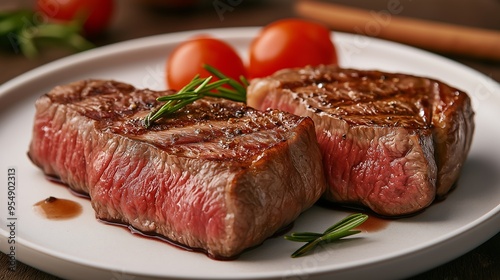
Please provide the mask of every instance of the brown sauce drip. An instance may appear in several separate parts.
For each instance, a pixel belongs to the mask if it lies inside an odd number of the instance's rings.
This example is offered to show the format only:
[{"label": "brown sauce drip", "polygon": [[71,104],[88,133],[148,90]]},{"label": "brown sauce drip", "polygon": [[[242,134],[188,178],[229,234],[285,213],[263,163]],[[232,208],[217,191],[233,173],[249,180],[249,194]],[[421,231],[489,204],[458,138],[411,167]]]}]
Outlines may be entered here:
[{"label": "brown sauce drip", "polygon": [[355,228],[365,232],[374,232],[382,230],[387,227],[391,220],[397,220],[395,219],[406,217],[406,216],[391,217],[387,217],[379,215],[373,212],[368,209],[357,206],[345,205],[341,205],[323,200],[321,200],[316,203],[316,205],[321,207],[351,214],[355,212],[362,213],[368,215],[368,219],[362,224]]},{"label": "brown sauce drip", "polygon": [[363,223],[355,228],[364,232],[374,232],[379,231],[384,229],[388,226],[389,222],[389,220],[380,218],[372,215],[369,215],[367,220]]},{"label": "brown sauce drip", "polygon": [[50,196],[52,197],[47,198],[34,204],[34,208],[37,213],[46,218],[52,220],[64,220],[73,218],[81,214],[82,210],[81,205],[76,202],[70,200],[57,198]]}]

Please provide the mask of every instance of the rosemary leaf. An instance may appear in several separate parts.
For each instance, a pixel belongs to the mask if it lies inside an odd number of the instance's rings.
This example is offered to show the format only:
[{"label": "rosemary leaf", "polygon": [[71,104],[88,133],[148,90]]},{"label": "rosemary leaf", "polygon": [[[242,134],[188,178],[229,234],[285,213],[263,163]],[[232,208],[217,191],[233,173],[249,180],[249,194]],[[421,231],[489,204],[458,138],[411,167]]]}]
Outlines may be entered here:
[{"label": "rosemary leaf", "polygon": [[174,100],[181,100],[192,97],[196,97],[199,95],[197,94],[190,94],[186,93],[185,95],[178,95],[176,94],[164,96],[157,98],[157,101],[162,101],[162,102]]},{"label": "rosemary leaf", "polygon": [[337,230],[341,230],[344,228],[353,228],[363,223],[368,217],[366,214],[358,213],[356,213],[348,216],[335,224],[327,229],[324,233],[326,234],[333,231]]},{"label": "rosemary leaf", "polygon": [[292,258],[299,257],[314,249],[317,245],[319,245],[321,241],[323,241],[321,237],[307,243],[294,252],[291,256]]},{"label": "rosemary leaf", "polygon": [[[239,77],[243,84],[243,85],[236,81],[228,77],[213,67],[208,65],[203,66],[216,77],[220,79],[211,83],[213,76],[206,78],[201,78],[197,74],[191,81],[175,94],[158,97],[156,101],[167,102],[161,107],[155,111],[150,112],[143,121],[143,123],[148,129],[156,121],[161,118],[168,116],[189,104],[197,100],[207,96],[226,99],[241,102],[246,102],[246,87],[248,83],[244,77]],[[225,88],[226,85],[232,88]]]},{"label": "rosemary leaf", "polygon": [[366,214],[356,213],[348,216],[327,229],[323,233],[305,232],[293,233],[290,235],[285,236],[285,239],[292,241],[299,242],[307,242],[297,250],[290,256],[294,258],[302,256],[313,250],[314,248],[323,243],[331,243],[348,236],[356,234],[362,231],[352,229],[360,225],[368,219],[368,216]]},{"label": "rosemary leaf", "polygon": [[229,78],[215,68],[205,63],[204,67],[205,69],[220,79],[228,79],[228,85],[232,87],[236,92],[240,93],[245,92],[245,96],[246,94],[246,88],[244,87],[248,86],[248,82],[246,81],[245,77],[241,76],[240,79],[242,83],[241,84],[234,80]]}]

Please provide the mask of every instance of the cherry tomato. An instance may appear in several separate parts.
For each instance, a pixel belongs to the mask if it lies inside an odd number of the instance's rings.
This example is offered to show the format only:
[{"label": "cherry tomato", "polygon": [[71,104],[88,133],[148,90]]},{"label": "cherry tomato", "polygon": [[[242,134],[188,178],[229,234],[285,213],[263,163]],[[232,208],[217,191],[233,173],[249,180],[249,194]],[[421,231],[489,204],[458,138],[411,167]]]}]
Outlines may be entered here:
[{"label": "cherry tomato", "polygon": [[[198,74],[203,78],[208,77],[213,75],[203,68],[204,63],[212,66],[227,76],[239,81],[240,76],[246,76],[246,69],[242,60],[234,49],[226,43],[218,39],[205,36],[200,36],[184,42],[177,46],[168,57],[166,67],[166,83],[169,88],[179,90],[187,84]],[[212,81],[218,80],[214,77]]]},{"label": "cherry tomato", "polygon": [[337,64],[337,56],[335,47],[330,38],[330,31],[324,26],[320,24],[308,21],[297,19],[285,19],[274,22],[263,28],[259,35],[251,42],[249,53],[249,74],[250,78],[261,77],[271,75],[276,71],[284,68],[303,67],[308,65]]},{"label": "cherry tomato", "polygon": [[37,0],[37,10],[39,11],[51,19],[63,21],[70,21],[78,17],[84,17],[84,22],[83,27],[85,35],[96,35],[105,29],[109,23],[114,9],[114,0]]}]

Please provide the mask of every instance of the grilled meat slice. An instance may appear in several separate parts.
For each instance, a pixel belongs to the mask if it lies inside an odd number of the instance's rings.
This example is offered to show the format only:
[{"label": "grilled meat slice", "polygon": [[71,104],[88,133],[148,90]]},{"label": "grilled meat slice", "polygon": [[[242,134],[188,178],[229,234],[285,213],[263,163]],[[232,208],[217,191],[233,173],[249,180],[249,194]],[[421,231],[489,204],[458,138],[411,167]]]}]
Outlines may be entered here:
[{"label": "grilled meat slice", "polygon": [[148,90],[139,90],[130,85],[113,81],[88,80],[57,87],[37,101],[32,141],[28,151],[30,159],[47,174],[58,177],[75,191],[89,195],[97,218],[133,226],[140,231],[162,235],[175,242],[204,251],[216,258],[233,258],[246,249],[258,245],[281,228],[291,223],[300,213],[314,204],[325,190],[326,184],[322,170],[321,157],[312,120],[276,110],[261,112],[235,102],[212,99],[200,100],[182,109],[169,118],[160,120],[147,130],[141,120],[154,108],[160,106],[155,98],[167,93]]},{"label": "grilled meat slice", "polygon": [[450,190],[457,179],[470,147],[474,129],[473,112],[469,98],[466,93],[433,79],[401,74],[340,68],[335,66],[320,66],[283,70],[269,77],[252,81],[248,91],[248,105],[259,109],[274,108],[313,118],[315,125],[329,188],[324,196],[329,200],[343,204],[363,205],[382,215],[393,216],[410,214],[425,209],[436,197],[444,197]]}]

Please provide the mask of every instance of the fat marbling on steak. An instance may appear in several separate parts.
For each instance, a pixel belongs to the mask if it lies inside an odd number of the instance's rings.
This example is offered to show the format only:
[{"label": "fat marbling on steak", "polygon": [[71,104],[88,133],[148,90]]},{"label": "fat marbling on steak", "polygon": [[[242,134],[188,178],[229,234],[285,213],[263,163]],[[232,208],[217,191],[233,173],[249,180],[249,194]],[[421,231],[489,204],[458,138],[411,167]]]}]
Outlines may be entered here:
[{"label": "fat marbling on steak", "polygon": [[395,216],[414,213],[425,208],[437,197],[444,197],[450,190],[457,179],[470,147],[474,130],[473,113],[470,100],[466,93],[436,80],[409,75],[376,71],[345,69],[334,66],[320,66],[282,70],[269,77],[253,80],[248,90],[248,105],[260,109],[275,108],[303,116],[309,116],[314,120],[318,139],[323,158],[328,187],[325,199],[343,204],[363,205],[382,215]]},{"label": "fat marbling on steak", "polygon": [[149,128],[144,128],[143,119],[152,109],[160,106],[156,98],[167,93],[148,90],[139,90],[130,85],[113,81],[87,80],[57,87],[37,100],[32,141],[29,148],[29,158],[47,174],[57,177],[75,191],[89,195],[97,218],[129,225],[144,232],[162,235],[175,242],[204,251],[215,258],[233,258],[248,248],[258,245],[277,231],[291,223],[300,213],[314,204],[325,190],[326,185],[322,170],[321,157],[312,120],[276,110],[258,111],[239,103],[215,99],[199,100]]}]

